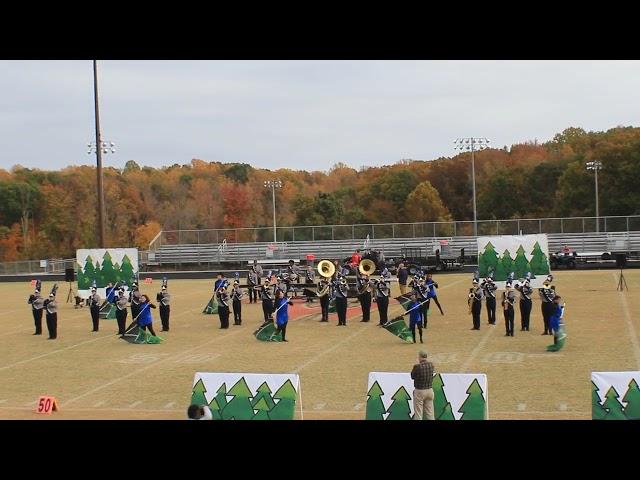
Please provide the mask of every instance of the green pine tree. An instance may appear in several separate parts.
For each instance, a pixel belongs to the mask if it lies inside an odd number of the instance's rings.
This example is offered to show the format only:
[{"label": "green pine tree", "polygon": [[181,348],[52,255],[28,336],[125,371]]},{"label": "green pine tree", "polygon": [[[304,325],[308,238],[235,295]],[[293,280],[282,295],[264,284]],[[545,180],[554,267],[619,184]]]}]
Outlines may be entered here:
[{"label": "green pine tree", "polygon": [[104,286],[106,286],[110,281],[113,285],[117,282],[117,277],[112,258],[108,250],[107,250],[103,256],[103,260],[101,270],[101,275]]},{"label": "green pine tree", "polygon": [[440,373],[434,376],[432,387],[434,394],[434,416],[437,420],[441,416],[447,404],[449,403],[443,388],[444,386],[443,380]]},{"label": "green pine tree", "polygon": [[485,245],[483,253],[479,257],[479,275],[482,277],[488,276],[492,270],[494,273],[497,269],[499,261],[498,260],[498,255],[494,247],[490,241]]},{"label": "green pine tree", "polygon": [[233,419],[238,420],[248,420],[252,418],[254,414],[253,408],[250,401],[252,394],[243,376],[238,381],[229,391],[227,395],[233,396],[234,398],[228,402],[222,411],[222,418],[225,420]]},{"label": "green pine tree", "polygon": [[613,386],[611,386],[605,395],[606,399],[603,404],[602,407],[607,410],[607,414],[605,415],[604,420],[625,420],[626,418],[623,412],[623,405],[618,401],[619,395]]},{"label": "green pine tree", "polygon": [[456,419],[452,410],[452,407],[450,403],[447,403],[440,417],[436,417],[437,420],[444,420],[451,421]]},{"label": "green pine tree", "polygon": [[96,261],[94,266],[95,276],[93,280],[92,278],[92,282],[94,279],[96,282],[96,286],[99,287],[97,288],[106,286],[102,279],[102,271],[99,263]]},{"label": "green pine tree", "polygon": [[603,420],[606,415],[607,411],[603,408],[600,402],[600,398],[598,393],[599,389],[595,383],[591,380],[592,386],[592,420]]},{"label": "green pine tree", "polygon": [[120,265],[116,262],[115,264],[114,262],[113,269],[114,269],[116,282],[120,282],[122,280],[121,277],[121,269]]},{"label": "green pine tree", "polygon": [[505,270],[502,262],[498,262],[495,272],[495,276],[494,280],[497,281],[505,281],[509,272],[506,272]]},{"label": "green pine tree", "polygon": [[640,420],[640,390],[636,381],[632,379],[629,384],[628,389],[623,397],[623,401],[626,402],[626,406],[624,409],[624,413],[627,418],[631,420]]},{"label": "green pine tree", "polygon": [[271,395],[271,390],[265,380],[258,388],[255,396],[252,401],[252,405],[256,410],[256,406],[259,401],[264,400],[267,406],[267,410],[271,410],[275,405],[275,403]]},{"label": "green pine tree", "polygon": [[123,257],[122,262],[120,269],[120,280],[125,283],[130,287],[131,287],[133,279],[135,279],[135,273],[131,261],[126,253]]},{"label": "green pine tree", "polygon": [[255,420],[270,420],[268,412],[270,409],[265,398],[264,397],[254,404],[254,408],[258,412],[250,419]]},{"label": "green pine tree", "polygon": [[224,409],[227,404],[226,393],[226,384],[224,383],[217,389],[215,399],[218,406],[220,412]]},{"label": "green pine tree", "polygon": [[222,418],[220,411],[221,410],[219,405],[215,397],[214,396],[209,404],[209,408],[212,414],[213,421],[214,420],[221,420]]},{"label": "green pine tree", "polygon": [[474,379],[466,392],[468,396],[457,412],[462,413],[461,420],[485,420],[486,404],[482,390],[477,379]]},{"label": "green pine tree", "polygon": [[269,418],[272,420],[293,420],[295,411],[295,405],[297,393],[293,385],[289,379],[274,393],[273,398],[279,400],[277,404],[269,412]]},{"label": "green pine tree", "polygon": [[503,253],[503,254],[500,260],[504,271],[506,276],[505,280],[509,274],[513,271],[513,261],[511,257],[511,255],[508,249],[506,249]]},{"label": "green pine tree", "polygon": [[411,398],[404,387],[402,385],[392,397],[393,401],[387,411],[389,414],[386,420],[412,420],[411,411],[409,402]]},{"label": "green pine tree", "polygon": [[535,276],[533,273],[532,267],[529,261],[527,261],[525,268],[524,275],[526,276],[527,273],[530,273],[532,279],[536,277]]},{"label": "green pine tree", "polygon": [[367,393],[368,397],[366,407],[366,411],[365,420],[384,420],[384,415],[386,412],[383,402],[381,398],[384,394],[382,390],[377,381],[376,380]]},{"label": "green pine tree", "polygon": [[194,386],[192,391],[191,404],[204,405],[209,405],[205,395],[206,391],[207,391],[202,379],[199,379],[197,383]]},{"label": "green pine tree", "polygon": [[516,251],[516,257],[514,260],[512,268],[515,274],[515,278],[524,278],[526,271],[527,273],[527,268],[528,262],[526,258],[524,249],[521,244]]},{"label": "green pine tree", "polygon": [[531,253],[532,257],[530,261],[531,266],[532,270],[532,274],[537,275],[545,275],[549,273],[549,263],[547,257],[542,250],[538,242],[536,242]]},{"label": "green pine tree", "polygon": [[90,289],[92,280],[95,278],[95,270],[93,264],[93,260],[91,256],[87,256],[85,260],[85,264],[83,269],[78,269],[78,288],[83,290]]}]

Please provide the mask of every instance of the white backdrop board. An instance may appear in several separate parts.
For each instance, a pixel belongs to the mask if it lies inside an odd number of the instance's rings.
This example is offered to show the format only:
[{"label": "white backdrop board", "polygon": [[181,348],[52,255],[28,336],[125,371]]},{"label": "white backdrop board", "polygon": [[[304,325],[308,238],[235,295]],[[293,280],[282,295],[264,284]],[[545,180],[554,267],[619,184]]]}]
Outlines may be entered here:
[{"label": "white backdrop board", "polygon": [[625,372],[592,372],[591,379],[592,420],[640,420],[640,371],[627,371]]},{"label": "white backdrop board", "polygon": [[[434,376],[433,384],[434,396],[434,415],[436,420],[482,420],[488,418],[487,378],[485,374],[453,374],[439,373]],[[369,372],[365,420],[410,420],[413,416],[413,381],[409,373]]]},{"label": "white backdrop board", "polygon": [[540,288],[550,271],[547,234],[536,234],[534,235],[515,235],[483,236],[477,238],[478,256],[478,270],[481,279],[493,272],[495,282],[499,289],[504,289],[506,280],[510,273],[514,273],[514,280],[523,279],[527,272],[531,272],[531,287]]},{"label": "white backdrop board", "polygon": [[298,401],[302,420],[302,404],[299,378],[298,374],[211,373],[203,372],[196,372],[192,389],[191,404],[208,405],[215,420],[294,420],[296,402]]},{"label": "white backdrop board", "polygon": [[105,295],[105,288],[109,282],[114,283],[119,282],[130,287],[133,280],[138,278],[139,265],[138,260],[138,250],[134,248],[108,248],[106,249],[78,249],[76,253],[76,263],[78,290],[80,296],[86,298],[94,281],[95,281],[99,295],[104,299]]}]

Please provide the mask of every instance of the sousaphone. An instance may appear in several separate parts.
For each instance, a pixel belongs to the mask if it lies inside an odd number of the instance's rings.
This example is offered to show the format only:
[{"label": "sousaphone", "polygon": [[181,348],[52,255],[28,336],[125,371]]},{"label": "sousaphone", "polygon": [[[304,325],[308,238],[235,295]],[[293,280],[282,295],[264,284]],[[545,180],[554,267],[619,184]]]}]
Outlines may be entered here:
[{"label": "sousaphone", "polygon": [[376,266],[375,262],[369,259],[363,259],[359,264],[358,269],[361,274],[370,276],[371,275],[375,272]]},{"label": "sousaphone", "polygon": [[322,276],[328,278],[333,276],[335,272],[335,265],[329,260],[321,260],[318,264],[317,269],[318,273]]}]

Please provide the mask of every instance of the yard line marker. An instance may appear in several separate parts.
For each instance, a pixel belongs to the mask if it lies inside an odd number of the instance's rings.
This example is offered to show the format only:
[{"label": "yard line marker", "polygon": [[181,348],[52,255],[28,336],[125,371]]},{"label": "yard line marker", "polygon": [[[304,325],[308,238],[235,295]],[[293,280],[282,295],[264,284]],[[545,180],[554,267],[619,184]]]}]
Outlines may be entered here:
[{"label": "yard line marker", "polygon": [[177,402],[170,402],[166,404],[164,408],[167,409],[168,409],[172,408],[175,404]]},{"label": "yard line marker", "polygon": [[129,407],[129,408],[133,408],[132,409],[143,403],[142,401],[135,401],[137,402],[133,402]]},{"label": "yard line marker", "polygon": [[316,410],[323,410],[326,405],[326,403],[318,403],[314,405],[313,409]]},{"label": "yard line marker", "polygon": [[518,411],[522,411],[526,410],[526,405],[525,403],[521,403],[517,405],[517,409]]},{"label": "yard line marker", "polygon": [[94,408],[97,408],[102,406],[106,404],[108,402],[104,401],[101,401],[97,402],[94,406]]}]

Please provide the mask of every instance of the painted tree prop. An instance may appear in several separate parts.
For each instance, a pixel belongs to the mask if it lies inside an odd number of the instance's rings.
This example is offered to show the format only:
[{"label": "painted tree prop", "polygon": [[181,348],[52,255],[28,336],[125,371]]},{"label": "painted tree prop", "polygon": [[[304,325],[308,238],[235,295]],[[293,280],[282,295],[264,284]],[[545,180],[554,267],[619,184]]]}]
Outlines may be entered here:
[{"label": "painted tree prop", "polygon": [[386,411],[381,397],[384,393],[376,380],[367,393],[368,397],[366,407],[366,411],[365,420],[384,420],[384,415]]},{"label": "painted tree prop", "polygon": [[222,419],[221,412],[225,407],[227,405],[226,390],[226,385],[227,384],[223,383],[222,384],[218,389],[216,392],[216,396],[214,398],[218,407],[218,410],[220,415],[220,419]]},{"label": "painted tree prop", "polygon": [[537,275],[545,275],[549,273],[549,263],[547,257],[542,250],[538,242],[535,242],[533,249],[531,253],[532,257],[530,261],[531,269],[532,274]]},{"label": "painted tree prop", "polygon": [[77,274],[78,278],[78,289],[83,290],[87,290],[91,287],[91,283],[94,278],[96,274],[95,270],[91,256],[87,256],[85,260],[84,268],[79,266]]},{"label": "painted tree prop", "polygon": [[479,257],[479,274],[482,278],[488,276],[491,271],[495,272],[497,268],[499,262],[497,253],[492,243],[490,241],[485,245],[483,253]]},{"label": "painted tree prop", "polygon": [[444,389],[444,383],[441,374],[438,374],[434,376],[432,387],[434,392],[434,418],[437,420],[455,420],[451,405],[446,396]]},{"label": "painted tree prop", "polygon": [[227,394],[229,396],[233,396],[234,398],[228,402],[221,412],[223,420],[235,419],[236,420],[248,420],[253,418],[254,414],[253,406],[251,404],[252,394],[243,376],[235,385],[231,388]]},{"label": "painted tree prop", "polygon": [[607,411],[602,406],[600,402],[600,398],[598,393],[599,389],[595,383],[591,380],[592,388],[592,420],[602,420],[605,418]]},{"label": "painted tree prop", "polygon": [[286,380],[278,390],[274,393],[273,398],[279,400],[277,404],[269,411],[269,418],[272,420],[294,420],[295,405],[297,393],[293,385],[290,380]]},{"label": "painted tree prop", "polygon": [[527,265],[530,266],[525,254],[525,251],[521,244],[516,251],[516,256],[512,264],[512,268],[515,274],[515,278],[524,278],[527,271]]},{"label": "painted tree prop", "polygon": [[469,396],[467,398],[458,410],[458,412],[462,414],[461,420],[484,420],[486,417],[486,402],[481,388],[477,379],[474,379],[466,392]]},{"label": "painted tree prop", "polygon": [[218,312],[218,304],[215,295],[209,300],[209,301],[207,305],[205,307],[202,313],[205,314],[217,314]]},{"label": "painted tree prop", "polygon": [[266,410],[270,410],[276,405],[271,394],[271,390],[268,385],[267,382],[263,382],[258,388],[252,402],[254,409],[256,409],[258,402],[263,401],[267,406]]},{"label": "painted tree prop", "polygon": [[393,402],[392,402],[387,411],[389,414],[386,420],[412,420],[411,411],[409,402],[411,398],[404,387],[405,386],[401,386],[392,397]]},{"label": "painted tree prop", "polygon": [[100,285],[106,285],[110,282],[114,284],[117,282],[117,275],[113,265],[112,258],[108,250],[104,253],[103,257],[100,274]]},{"label": "painted tree prop", "polygon": [[127,254],[123,256],[122,263],[120,270],[120,279],[122,282],[126,282],[129,287],[131,287],[134,279],[135,279],[135,275],[131,261]]},{"label": "painted tree prop", "polygon": [[202,379],[199,379],[193,387],[191,399],[191,404],[200,405],[208,405],[205,394],[207,390]]},{"label": "painted tree prop", "polygon": [[221,413],[221,409],[215,396],[211,401],[208,406],[212,414],[212,419],[215,420],[221,420],[222,418]]},{"label": "painted tree prop", "polygon": [[627,404],[624,409],[624,413],[627,419],[632,420],[640,420],[640,390],[636,381],[633,378],[628,385],[628,389],[625,394],[622,400]]},{"label": "painted tree prop", "polygon": [[406,342],[413,342],[411,332],[402,316],[398,316],[386,324],[384,325],[384,329]]},{"label": "painted tree prop", "polygon": [[611,386],[605,395],[605,400],[602,406],[607,412],[603,420],[626,420],[626,417],[623,411],[623,406],[618,399],[619,395],[613,386]]},{"label": "painted tree prop", "polygon": [[511,273],[513,269],[513,261],[511,257],[511,254],[507,248],[503,253],[500,261],[505,274],[505,278],[499,278],[496,280],[507,280],[509,273]]},{"label": "painted tree prop", "polygon": [[267,342],[281,342],[282,338],[281,333],[276,334],[276,330],[277,328],[274,323],[269,322],[262,325],[259,329],[254,332],[256,339]]},{"label": "painted tree prop", "polygon": [[270,408],[265,399],[266,398],[262,398],[252,406],[258,412],[250,420],[270,420],[268,412],[269,412]]}]

